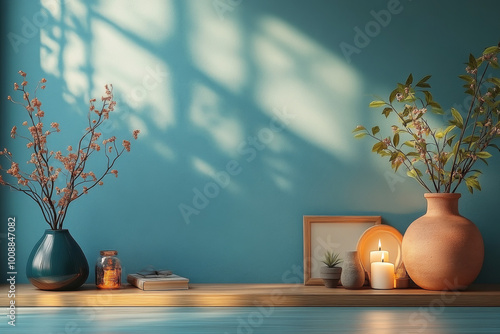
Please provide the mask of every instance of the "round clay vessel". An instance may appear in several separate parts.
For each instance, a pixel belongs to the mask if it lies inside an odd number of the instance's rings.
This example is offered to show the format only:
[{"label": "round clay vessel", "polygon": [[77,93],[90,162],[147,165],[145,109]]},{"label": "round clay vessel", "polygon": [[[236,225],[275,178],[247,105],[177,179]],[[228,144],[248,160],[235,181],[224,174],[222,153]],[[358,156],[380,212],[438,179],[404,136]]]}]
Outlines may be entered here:
[{"label": "round clay vessel", "polygon": [[461,216],[458,209],[458,201],[461,195],[456,193],[428,193],[423,196],[427,199],[427,211],[425,215],[417,219],[409,226],[404,235],[402,245],[402,251],[403,261],[409,276],[421,288],[429,290],[463,290],[475,280],[482,267],[484,255],[484,246],[482,237],[476,225],[466,218]]}]

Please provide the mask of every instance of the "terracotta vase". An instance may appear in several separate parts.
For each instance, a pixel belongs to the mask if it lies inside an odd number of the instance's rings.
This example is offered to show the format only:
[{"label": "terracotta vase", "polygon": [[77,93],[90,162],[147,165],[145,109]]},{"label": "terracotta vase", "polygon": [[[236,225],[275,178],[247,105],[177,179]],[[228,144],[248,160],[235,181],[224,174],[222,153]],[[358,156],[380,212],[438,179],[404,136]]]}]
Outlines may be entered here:
[{"label": "terracotta vase", "polygon": [[458,201],[461,195],[454,193],[428,193],[424,195],[427,200],[427,211],[425,215],[417,219],[409,226],[404,235],[402,245],[402,251],[403,261],[409,276],[421,288],[429,290],[463,290],[476,279],[482,267],[484,255],[484,244],[479,230],[474,223],[459,214],[458,207]]}]

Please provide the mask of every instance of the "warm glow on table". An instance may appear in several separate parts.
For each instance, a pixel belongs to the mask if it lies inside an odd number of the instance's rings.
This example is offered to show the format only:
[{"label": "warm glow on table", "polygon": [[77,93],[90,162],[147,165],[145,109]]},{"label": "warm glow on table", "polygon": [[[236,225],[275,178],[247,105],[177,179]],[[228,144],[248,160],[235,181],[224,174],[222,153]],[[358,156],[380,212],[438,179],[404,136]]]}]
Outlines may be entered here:
[{"label": "warm glow on table", "polygon": [[[301,284],[190,284],[189,290],[159,291],[144,291],[124,283],[120,289],[110,290],[97,289],[94,284],[86,284],[76,291],[48,291],[40,290],[29,284],[17,284],[16,289],[16,307],[44,306],[61,307],[144,306],[173,306],[177,307],[216,306],[234,307],[245,306],[253,307],[257,306],[280,307],[299,306],[303,307],[320,306],[385,306],[400,307],[417,306],[428,307],[438,300],[442,302],[442,306],[493,306],[500,307],[500,285],[473,285],[465,291],[431,291],[413,288],[407,289],[376,290],[367,287],[357,290],[345,289],[341,287],[330,289],[323,286],[305,286]],[[0,305],[6,306],[9,302],[7,285],[0,285]]]}]

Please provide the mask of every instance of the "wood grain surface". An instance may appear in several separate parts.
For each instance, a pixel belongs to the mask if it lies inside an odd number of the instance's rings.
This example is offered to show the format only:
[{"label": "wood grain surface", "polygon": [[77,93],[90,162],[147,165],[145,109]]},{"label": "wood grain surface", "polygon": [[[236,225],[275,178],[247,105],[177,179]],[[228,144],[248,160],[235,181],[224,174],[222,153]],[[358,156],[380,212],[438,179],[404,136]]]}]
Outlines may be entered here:
[{"label": "wood grain surface", "polygon": [[[190,284],[189,290],[167,291],[143,291],[129,285],[125,285],[119,290],[97,290],[93,284],[82,286],[78,291],[45,291],[37,289],[31,285],[16,285],[15,301],[17,307],[36,306],[78,307],[123,306],[189,306],[194,307],[217,306],[235,307],[264,305],[280,307],[325,306],[391,307],[412,306],[439,308],[451,306],[500,306],[500,285],[474,285],[465,291],[430,291],[419,289],[374,290],[367,288],[359,290],[349,290],[341,288],[328,289],[322,286],[306,286],[298,284]],[[8,288],[5,284],[0,287],[0,306],[8,306],[11,299],[8,296]]]}]

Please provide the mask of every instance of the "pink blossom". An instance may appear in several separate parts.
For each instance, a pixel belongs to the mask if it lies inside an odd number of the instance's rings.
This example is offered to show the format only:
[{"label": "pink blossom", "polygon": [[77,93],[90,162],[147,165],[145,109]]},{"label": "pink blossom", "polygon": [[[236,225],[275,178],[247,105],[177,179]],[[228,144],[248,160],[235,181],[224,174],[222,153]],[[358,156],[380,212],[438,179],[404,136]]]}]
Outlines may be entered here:
[{"label": "pink blossom", "polygon": [[[116,147],[116,137],[112,137],[103,141],[104,147],[110,154],[106,153],[107,163],[103,173],[97,176],[92,171],[86,172],[86,162],[90,154],[100,150],[98,140],[102,134],[97,131],[103,120],[108,118],[110,112],[114,110],[116,103],[113,99],[112,85],[106,85],[101,109],[94,107],[95,99],[90,100],[89,126],[79,143],[79,151],[75,152],[72,146],[67,146],[68,154],[64,155],[59,151],[49,151],[47,147],[47,136],[60,131],[58,122],[51,122],[49,130],[44,129],[44,125],[41,121],[45,114],[41,108],[42,102],[35,96],[32,100],[27,89],[28,83],[25,72],[19,70],[19,74],[23,77],[21,84],[14,83],[14,90],[21,91],[22,97],[26,102],[20,103],[8,96],[9,101],[22,105],[26,110],[31,120],[23,122],[32,138],[25,141],[26,147],[32,151],[28,163],[35,165],[35,169],[29,174],[21,171],[18,164],[12,160],[12,154],[5,149],[0,151],[0,155],[8,155],[7,159],[11,162],[11,167],[5,172],[17,179],[17,183],[26,187],[33,192],[36,187],[32,183],[38,183],[42,190],[34,199],[43,209],[52,206],[52,210],[44,211],[50,216],[47,221],[52,228],[62,228],[62,221],[67,210],[68,205],[82,194],[88,194],[89,188],[84,184],[89,183],[104,185],[102,180],[108,173],[118,177],[118,171],[111,168],[124,150],[130,151],[131,143],[125,139],[122,144],[124,148],[121,152]],[[61,189],[54,184],[58,179],[59,173],[63,170],[66,187]],[[37,88],[45,89],[46,78],[42,78],[38,83]],[[48,164],[55,161],[49,158],[54,158],[63,168],[57,168]],[[14,139],[17,134],[17,127],[13,126],[10,134]],[[12,185],[4,180],[0,174],[0,185]],[[82,141],[90,133],[91,139],[89,144]],[[138,138],[139,130],[135,130],[132,134],[134,140]],[[96,112],[99,116],[92,120],[91,111]],[[56,194],[58,201],[53,199]],[[53,209],[56,205],[59,211]]]},{"label": "pink blossom", "polygon": [[125,140],[124,139],[122,143],[123,147],[128,151],[126,152],[130,152],[130,147],[131,145],[129,141]]},{"label": "pink blossom", "polygon": [[92,136],[92,141],[96,141],[101,135],[101,133],[95,132]]},{"label": "pink blossom", "polygon": [[18,180],[18,184],[20,184],[24,186],[27,186],[29,184],[29,180],[25,179],[23,179],[19,178]]},{"label": "pink blossom", "polygon": [[59,175],[59,171],[55,172],[57,173],[51,175],[50,178],[51,181],[53,182],[57,179]]},{"label": "pink blossom", "polygon": [[19,173],[19,165],[17,163],[13,162],[11,164],[11,168],[6,171],[6,173],[11,175],[17,178],[19,178],[22,176]]},{"label": "pink blossom", "polygon": [[31,104],[36,107],[40,107],[41,105],[42,104],[40,100],[35,97],[35,98],[31,100]]}]

